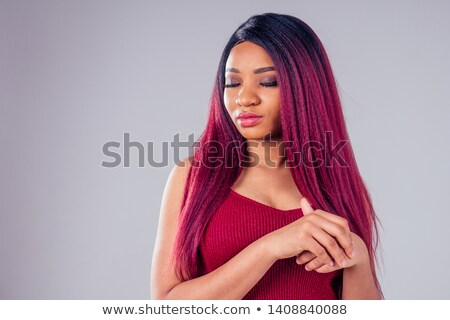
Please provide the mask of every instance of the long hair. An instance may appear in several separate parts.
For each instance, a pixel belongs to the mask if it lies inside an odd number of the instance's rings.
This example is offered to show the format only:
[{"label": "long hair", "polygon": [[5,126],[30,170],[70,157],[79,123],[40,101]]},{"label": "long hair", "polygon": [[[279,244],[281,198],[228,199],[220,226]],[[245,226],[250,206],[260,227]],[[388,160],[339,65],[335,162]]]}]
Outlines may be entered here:
[{"label": "long hair", "polygon": [[[244,137],[239,133],[227,112],[224,102],[225,67],[228,56],[235,45],[244,41],[249,41],[262,47],[272,59],[280,88],[280,115],[283,141],[287,144],[285,151],[286,162],[291,164],[290,170],[299,192],[309,200],[312,206],[341,216],[349,221],[350,229],[362,238],[369,251],[371,268],[377,288],[381,291],[375,270],[376,252],[378,241],[377,219],[370,196],[358,169],[347,131],[335,80],[325,49],[317,36],[307,24],[293,16],[271,13],[251,16],[234,32],[225,47],[219,65],[212,95],[209,104],[209,113],[206,128],[197,141],[183,196],[173,259],[178,278],[188,280],[202,275],[203,268],[199,258],[199,245],[206,227],[215,212],[224,200],[241,172],[241,165],[247,157]],[[339,156],[333,160],[338,148]]]}]

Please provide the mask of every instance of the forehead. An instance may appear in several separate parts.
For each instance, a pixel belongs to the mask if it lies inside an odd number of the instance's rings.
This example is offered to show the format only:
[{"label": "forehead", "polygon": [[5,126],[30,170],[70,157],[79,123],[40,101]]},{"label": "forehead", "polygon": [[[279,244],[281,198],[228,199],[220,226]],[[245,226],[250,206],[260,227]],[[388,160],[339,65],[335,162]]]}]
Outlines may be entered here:
[{"label": "forehead", "polygon": [[264,67],[273,66],[272,60],[265,50],[260,46],[248,41],[245,41],[234,46],[229,55],[226,64],[226,68],[232,67],[236,68],[240,70],[249,69],[254,69]]}]

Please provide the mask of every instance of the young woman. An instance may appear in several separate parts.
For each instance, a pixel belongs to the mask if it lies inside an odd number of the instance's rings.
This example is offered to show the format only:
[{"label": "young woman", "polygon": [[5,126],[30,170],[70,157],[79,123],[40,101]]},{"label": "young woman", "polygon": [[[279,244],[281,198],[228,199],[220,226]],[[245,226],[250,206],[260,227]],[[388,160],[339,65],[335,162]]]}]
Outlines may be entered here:
[{"label": "young woman", "polygon": [[378,299],[382,297],[375,270],[375,251],[377,240],[376,218],[369,195],[357,167],[346,128],[334,77],[325,51],[318,37],[303,21],[288,15],[268,13],[251,17],[234,32],[225,48],[219,65],[206,128],[199,140],[194,155],[173,168],[164,191],[152,266],[151,293],[153,299]]}]

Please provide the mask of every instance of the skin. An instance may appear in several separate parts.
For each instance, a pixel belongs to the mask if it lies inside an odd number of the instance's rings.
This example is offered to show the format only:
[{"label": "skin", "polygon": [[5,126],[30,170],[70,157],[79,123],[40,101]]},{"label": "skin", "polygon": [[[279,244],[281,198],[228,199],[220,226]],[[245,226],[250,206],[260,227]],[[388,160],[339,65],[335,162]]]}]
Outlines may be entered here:
[{"label": "skin", "polygon": [[[225,78],[224,103],[231,118],[242,136],[249,140],[261,141],[263,136],[272,133],[272,137],[279,137],[281,133],[280,108],[280,90],[277,84],[277,75],[275,70],[271,70],[263,71],[267,67],[274,67],[271,59],[262,48],[250,42],[245,42],[237,45],[233,48],[227,60]],[[237,117],[241,111],[255,113],[258,115],[263,116],[263,120],[255,126],[251,127],[242,127],[237,119]]]},{"label": "skin", "polygon": [[[233,47],[226,64],[226,69],[235,69],[226,73],[226,84],[233,84],[225,88],[224,99],[228,113],[239,131],[251,144],[252,151],[263,161],[258,161],[243,169],[232,189],[252,199],[282,210],[302,208],[304,216],[293,222],[262,237],[249,245],[226,263],[210,273],[184,282],[178,279],[173,268],[168,262],[172,253],[183,192],[190,164],[190,158],[184,161],[185,166],[175,166],[170,175],[164,191],[157,236],[152,263],[151,294],[153,299],[242,299],[277,260],[296,256],[299,267],[305,267],[307,271],[324,273],[344,268],[342,299],[379,299],[380,297],[374,283],[369,264],[369,257],[366,246],[358,236],[350,231],[346,220],[338,216],[322,210],[313,210],[306,199],[299,193],[288,167],[284,166],[283,150],[281,142],[280,105],[279,87],[273,84],[276,79],[276,70],[255,73],[255,70],[267,67],[273,67],[273,62],[264,49],[250,42],[243,42]],[[236,117],[242,109],[263,116],[263,120],[253,127],[242,127]],[[268,134],[271,134],[273,147],[269,149],[264,147],[267,143]],[[273,86],[265,86],[269,82]]]}]

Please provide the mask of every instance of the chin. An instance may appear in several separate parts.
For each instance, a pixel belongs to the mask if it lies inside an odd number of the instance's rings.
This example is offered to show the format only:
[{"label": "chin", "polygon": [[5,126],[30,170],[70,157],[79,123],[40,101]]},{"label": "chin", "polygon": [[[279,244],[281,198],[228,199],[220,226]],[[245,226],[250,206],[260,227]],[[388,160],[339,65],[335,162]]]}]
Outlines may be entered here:
[{"label": "chin", "polygon": [[278,137],[278,135],[271,134],[270,132],[254,133],[247,133],[249,132],[243,133],[241,131],[241,135],[247,140],[269,140],[270,138],[272,139],[276,137]]},{"label": "chin", "polygon": [[271,138],[280,138],[281,136],[281,129],[277,128],[269,127],[269,128],[257,125],[252,127],[244,127],[240,126],[237,122],[235,124],[241,136],[247,140],[268,140]]}]

